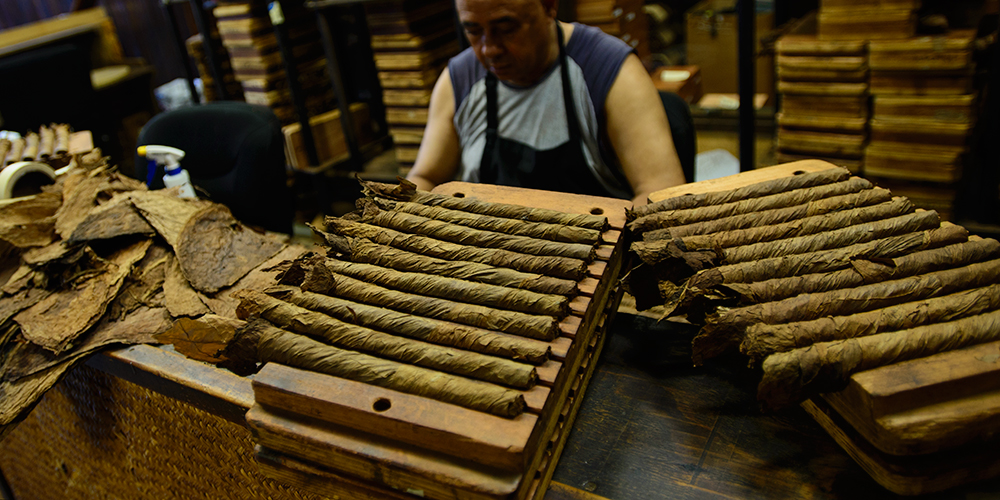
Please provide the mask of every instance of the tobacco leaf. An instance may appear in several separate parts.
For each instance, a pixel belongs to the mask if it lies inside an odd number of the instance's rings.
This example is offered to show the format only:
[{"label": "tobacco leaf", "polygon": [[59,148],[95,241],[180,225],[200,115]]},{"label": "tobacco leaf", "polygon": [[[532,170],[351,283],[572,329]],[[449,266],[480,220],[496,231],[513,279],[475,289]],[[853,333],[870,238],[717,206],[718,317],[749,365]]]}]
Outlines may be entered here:
[{"label": "tobacco leaf", "polygon": [[120,235],[137,234],[153,235],[157,232],[140,214],[132,203],[133,192],[123,192],[114,194],[111,200],[93,209],[77,226],[67,241],[71,243],[101,239],[109,239]]},{"label": "tobacco leaf", "polygon": [[280,251],[284,246],[285,237],[273,234],[261,234],[247,228],[235,220],[229,210],[221,205],[212,205],[191,216],[181,231],[174,248],[182,270],[193,288],[201,292],[212,293],[235,283],[253,269]]},{"label": "tobacco leaf", "polygon": [[163,286],[166,306],[172,317],[191,316],[196,317],[208,313],[209,309],[202,300],[200,294],[192,288],[180,269],[178,260],[171,255],[165,267],[165,276]]},{"label": "tobacco leaf", "polygon": [[171,344],[179,352],[190,358],[211,363],[218,363],[226,360],[219,352],[226,348],[233,339],[238,328],[242,326],[243,322],[235,319],[225,318],[216,315],[206,314],[196,319],[182,318],[176,320],[170,328],[156,336],[156,340],[163,344]]},{"label": "tobacco leaf", "polygon": [[171,323],[168,313],[161,307],[152,308],[143,306],[135,310],[125,318],[118,319],[105,315],[98,323],[75,342],[73,347],[57,355],[30,342],[15,342],[15,346],[8,358],[2,373],[2,378],[6,381],[15,380],[50,368],[69,359],[90,354],[108,345],[117,344],[129,345],[158,343],[157,336],[168,329]]},{"label": "tobacco leaf", "polygon": [[91,174],[76,174],[80,177],[73,176],[74,182],[67,181],[64,185],[63,196],[63,202],[55,214],[56,219],[55,226],[56,233],[63,239],[68,239],[76,228],[88,215],[92,209],[98,205],[98,194],[111,187],[107,178],[98,171]]},{"label": "tobacco leaf", "polygon": [[178,198],[178,189],[166,189],[168,190],[145,191],[137,191],[129,194],[129,198],[134,206],[151,226],[176,250],[181,231],[192,216],[199,211],[209,207],[212,203],[202,200]]},{"label": "tobacco leaf", "polygon": [[121,319],[141,306],[156,307],[163,307],[165,296],[164,291],[165,269],[172,254],[170,249],[161,245],[153,244],[147,252],[146,256],[135,266],[118,295],[117,300],[113,301],[106,315],[115,318]]},{"label": "tobacco leaf", "polygon": [[55,214],[62,202],[61,193],[42,193],[31,197],[21,198],[6,204],[0,207],[0,239],[6,241],[19,248],[25,248],[45,246],[51,243],[55,238]]},{"label": "tobacco leaf", "polygon": [[104,313],[108,305],[117,295],[126,277],[131,272],[132,266],[142,259],[151,244],[151,240],[143,240],[116,252],[108,260],[104,269],[73,288],[56,292],[15,316],[15,321],[19,324],[26,339],[57,354],[67,349],[77,337],[97,322]]},{"label": "tobacco leaf", "polygon": [[287,245],[279,252],[255,268],[233,285],[209,296],[200,295],[201,300],[206,304],[213,314],[228,318],[235,318],[237,307],[240,301],[232,295],[242,289],[261,290],[275,284],[277,275],[285,262],[290,262],[301,257],[308,249],[299,245]]}]

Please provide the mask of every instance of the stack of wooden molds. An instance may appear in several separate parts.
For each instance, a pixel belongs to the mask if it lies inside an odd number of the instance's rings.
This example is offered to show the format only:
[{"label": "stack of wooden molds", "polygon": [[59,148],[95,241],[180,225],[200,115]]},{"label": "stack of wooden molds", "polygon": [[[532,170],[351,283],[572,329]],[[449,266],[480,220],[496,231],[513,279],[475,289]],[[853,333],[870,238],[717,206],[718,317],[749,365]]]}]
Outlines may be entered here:
[{"label": "stack of wooden molds", "polygon": [[915,34],[917,25],[917,10],[920,5],[920,0],[821,0],[818,21],[818,36],[823,39],[844,39],[848,40],[869,39],[901,39],[911,37]]},{"label": "stack of wooden molds", "polygon": [[[196,34],[186,41],[187,50],[191,58],[195,61],[202,83],[204,100],[207,102],[223,100],[218,92],[213,73],[210,68],[205,51],[204,39],[202,34]],[[228,52],[218,39],[218,32],[213,32],[216,39],[216,46],[220,48],[216,54],[216,60],[222,73],[221,77],[231,98],[235,100],[244,100],[242,87],[234,76]]]},{"label": "stack of wooden molds", "polygon": [[778,162],[786,162],[809,158],[819,158],[847,168],[856,174],[861,170],[864,147],[868,137],[867,125],[869,116],[868,93],[868,70],[866,43],[862,40],[821,40],[812,34],[787,34],[776,43],[777,59],[778,92],[782,95],[781,110],[776,116],[779,127],[777,134]]},{"label": "stack of wooden molds", "polygon": [[257,457],[264,472],[284,482],[334,497],[331,482],[347,486],[359,498],[411,498],[401,492],[434,499],[507,499],[542,498],[599,355],[608,323],[622,296],[617,283],[626,247],[621,233],[628,201],[452,181],[428,193],[390,185],[367,183],[363,214],[349,218],[327,218],[325,240],[335,258],[315,255],[290,264],[275,287],[242,295],[241,316],[261,318],[293,333],[270,330],[267,337],[313,347],[296,349],[271,348],[257,342],[258,360],[268,362],[254,379],[255,406],[245,416],[258,442]]},{"label": "stack of wooden molds", "polygon": [[636,50],[639,57],[643,59],[650,55],[648,23],[643,8],[645,3],[641,0],[576,0],[575,4],[576,20],[581,23],[598,27],[606,33],[619,38]]},{"label": "stack of wooden molds", "polygon": [[[242,0],[219,2],[213,12],[217,20],[217,26],[224,45],[228,50],[235,77],[242,85],[247,103],[269,106],[284,125],[294,122],[297,118],[289,89],[289,84],[275,34],[264,3]],[[305,95],[306,108],[311,117],[332,109],[335,101],[332,86],[326,73],[325,60],[315,20],[303,6],[285,2],[282,6],[300,86]]]},{"label": "stack of wooden molds", "polygon": [[873,96],[873,115],[871,123],[871,141],[866,151],[865,175],[878,179],[878,183],[910,198],[917,206],[937,210],[946,220],[951,218],[956,190],[955,184],[962,178],[961,157],[966,151],[969,136],[975,121],[975,94],[973,88],[972,44],[975,34],[970,30],[960,30],[945,35],[920,37],[901,40],[874,40],[870,42],[871,92]]},{"label": "stack of wooden molds", "polygon": [[369,3],[365,5],[376,67],[383,90],[383,99],[386,106],[386,119],[395,145],[396,155],[403,173],[415,162],[427,119],[431,92],[436,81],[449,59],[460,51],[455,28],[455,14],[452,2],[445,0],[425,1],[395,0],[383,2]]}]

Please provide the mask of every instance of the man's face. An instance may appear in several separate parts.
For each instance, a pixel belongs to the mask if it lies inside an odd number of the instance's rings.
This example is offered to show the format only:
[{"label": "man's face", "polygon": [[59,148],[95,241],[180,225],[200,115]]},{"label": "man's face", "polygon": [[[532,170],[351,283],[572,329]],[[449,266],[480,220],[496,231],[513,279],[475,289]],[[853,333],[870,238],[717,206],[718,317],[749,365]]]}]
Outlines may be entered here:
[{"label": "man's face", "polygon": [[555,13],[555,8],[546,9],[540,0],[456,0],[456,8],[467,37],[477,58],[484,67],[496,75],[500,80],[517,85],[524,86],[533,84],[541,78],[550,63],[549,59],[552,23]]}]

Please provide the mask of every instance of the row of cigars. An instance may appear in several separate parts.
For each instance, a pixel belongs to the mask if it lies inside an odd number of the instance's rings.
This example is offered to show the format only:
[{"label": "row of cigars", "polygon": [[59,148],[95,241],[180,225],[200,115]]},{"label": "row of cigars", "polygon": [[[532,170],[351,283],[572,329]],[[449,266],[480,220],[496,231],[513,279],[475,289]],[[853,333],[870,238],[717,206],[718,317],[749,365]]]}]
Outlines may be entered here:
[{"label": "row of cigars", "polygon": [[[798,162],[743,174],[760,180],[711,189],[675,189],[655,203],[630,211],[628,228],[636,234],[632,249],[641,261],[624,280],[640,309],[665,304],[664,317],[681,317],[701,327],[691,346],[694,364],[743,358],[761,376],[757,397],[764,408],[775,410],[801,403],[878,482],[898,494],[928,493],[996,475],[994,423],[1000,412],[988,382],[997,373],[994,354],[1000,346],[1000,242],[969,235],[963,227],[942,221],[936,211],[919,209],[908,199],[841,168],[823,170],[811,162]],[[777,179],[766,172],[781,171]]]}]

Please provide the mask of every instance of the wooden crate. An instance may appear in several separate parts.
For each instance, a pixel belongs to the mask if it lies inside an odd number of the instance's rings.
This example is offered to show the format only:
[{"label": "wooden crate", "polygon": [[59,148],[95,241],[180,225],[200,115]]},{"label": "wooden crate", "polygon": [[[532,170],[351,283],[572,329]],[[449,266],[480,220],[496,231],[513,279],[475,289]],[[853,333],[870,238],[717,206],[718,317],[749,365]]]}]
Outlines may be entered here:
[{"label": "wooden crate", "polygon": [[782,96],[781,105],[781,112],[788,116],[816,116],[850,118],[862,118],[867,119],[869,115],[868,97],[864,95],[854,96],[822,96],[789,94]]},{"label": "wooden crate", "polygon": [[926,95],[942,96],[947,95],[966,95],[973,92],[973,78],[972,71],[968,69],[949,71],[936,71],[932,72],[907,70],[903,71],[871,70],[869,81],[869,92],[873,95],[905,95],[909,96]]},{"label": "wooden crate", "polygon": [[869,8],[864,8],[841,10],[820,10],[818,17],[818,38],[823,39],[873,40],[878,39],[903,39],[912,37],[916,31],[917,21],[916,12],[910,8]]},{"label": "wooden crate", "polygon": [[295,486],[310,489],[326,471],[386,487],[386,492],[405,491],[427,498],[462,499],[540,498],[544,493],[601,348],[607,325],[621,298],[617,283],[627,244],[622,235],[628,201],[488,185],[453,182],[436,187],[435,192],[579,213],[607,214],[612,228],[602,233],[596,259],[579,285],[582,294],[571,302],[572,314],[560,323],[561,336],[549,343],[553,358],[538,368],[541,385],[524,392],[529,411],[511,420],[414,395],[270,364],[253,378],[256,404],[246,416],[259,444],[258,456],[263,470]]},{"label": "wooden crate", "polygon": [[971,130],[971,123],[946,123],[877,118],[873,118],[870,123],[871,131],[870,135],[872,144],[896,143],[903,147],[908,145],[925,146],[933,146],[940,152],[961,151],[965,149]]},{"label": "wooden crate", "polygon": [[901,146],[896,144],[872,144],[866,148],[864,172],[868,175],[893,179],[949,183],[957,182],[961,177],[961,150],[943,151],[935,147],[928,147],[922,148],[910,145]]},{"label": "wooden crate", "polygon": [[869,45],[869,65],[872,70],[926,70],[941,71],[960,70],[970,68],[972,61],[972,43],[975,37],[975,32],[971,30],[955,30],[945,35],[916,37],[899,40],[872,40]]},{"label": "wooden crate", "polygon": [[[320,165],[310,165],[302,138],[300,124],[295,122],[281,128],[285,138],[285,149],[286,159],[293,168],[304,170],[310,170],[328,162],[345,159],[349,154],[344,136],[340,118],[340,111],[336,109],[313,117],[309,119],[312,130]],[[352,103],[350,107],[355,130],[358,136],[359,144],[366,144],[373,139],[367,105],[363,103]]]},{"label": "wooden crate", "polygon": [[974,123],[976,114],[976,94],[966,95],[928,96],[902,96],[876,95],[873,100],[873,118],[879,119],[916,122],[955,123]]},{"label": "wooden crate", "polygon": [[860,158],[864,151],[865,142],[867,138],[866,134],[850,134],[792,130],[782,128],[778,130],[777,141],[778,148],[780,152],[851,158]]}]

